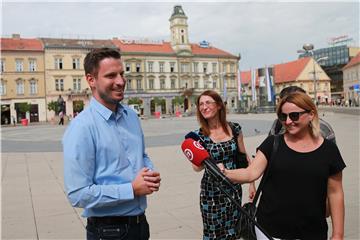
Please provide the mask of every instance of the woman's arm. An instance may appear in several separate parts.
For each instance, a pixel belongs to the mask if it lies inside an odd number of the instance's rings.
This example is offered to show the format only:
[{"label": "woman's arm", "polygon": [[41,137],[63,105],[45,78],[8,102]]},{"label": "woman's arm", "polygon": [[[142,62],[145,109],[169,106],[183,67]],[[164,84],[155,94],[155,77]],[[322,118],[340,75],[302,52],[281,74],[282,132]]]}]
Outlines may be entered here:
[{"label": "woman's arm", "polygon": [[336,174],[329,177],[328,182],[328,191],[327,189],[330,208],[330,212],[332,220],[332,235],[331,239],[334,240],[342,240],[344,237],[344,217],[345,213],[344,200],[344,195],[342,183],[342,172],[340,172]]},{"label": "woman's arm", "polygon": [[254,181],[258,179],[263,173],[264,172],[268,162],[264,154],[259,150],[258,150],[256,155],[254,159],[251,163],[247,168],[233,169],[235,170],[222,169],[222,170],[227,177],[233,182],[238,183],[249,183]]},{"label": "woman's arm", "polygon": [[[251,161],[246,151],[246,150],[243,138],[243,134],[240,132],[237,139],[238,143],[239,149],[240,152],[245,153],[247,158],[248,164],[249,166],[251,163]],[[252,201],[255,196],[256,191],[255,182],[255,181],[249,183],[249,200]]]}]

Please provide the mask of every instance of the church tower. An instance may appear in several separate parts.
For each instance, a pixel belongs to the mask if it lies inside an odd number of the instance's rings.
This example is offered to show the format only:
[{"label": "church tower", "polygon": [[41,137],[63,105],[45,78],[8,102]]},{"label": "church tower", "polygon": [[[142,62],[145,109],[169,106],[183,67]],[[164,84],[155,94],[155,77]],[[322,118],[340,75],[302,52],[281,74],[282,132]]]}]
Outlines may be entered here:
[{"label": "church tower", "polygon": [[169,20],[170,21],[171,41],[171,45],[175,52],[179,55],[191,55],[191,46],[189,42],[188,33],[187,17],[184,12],[181,6],[180,5],[176,5],[175,7],[174,5],[174,10]]}]

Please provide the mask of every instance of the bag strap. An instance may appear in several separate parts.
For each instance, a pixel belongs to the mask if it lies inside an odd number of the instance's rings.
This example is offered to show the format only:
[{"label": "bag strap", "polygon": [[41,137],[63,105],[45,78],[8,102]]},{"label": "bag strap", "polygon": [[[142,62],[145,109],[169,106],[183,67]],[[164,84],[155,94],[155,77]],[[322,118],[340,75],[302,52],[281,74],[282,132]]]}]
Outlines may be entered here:
[{"label": "bag strap", "polygon": [[236,130],[235,132],[235,127],[233,123],[232,122],[228,122],[229,125],[232,131],[233,138],[235,139],[237,150],[240,151],[239,148],[237,139],[239,134],[237,134]]},{"label": "bag strap", "polygon": [[269,163],[261,180],[258,188],[255,194],[254,201],[253,199],[252,205],[253,203],[255,207],[257,202],[257,201],[264,185],[265,181],[268,177],[269,173],[269,171],[271,164],[273,164],[275,158],[277,153],[279,144],[279,140],[280,136],[278,135],[274,135],[273,149],[272,152]]}]

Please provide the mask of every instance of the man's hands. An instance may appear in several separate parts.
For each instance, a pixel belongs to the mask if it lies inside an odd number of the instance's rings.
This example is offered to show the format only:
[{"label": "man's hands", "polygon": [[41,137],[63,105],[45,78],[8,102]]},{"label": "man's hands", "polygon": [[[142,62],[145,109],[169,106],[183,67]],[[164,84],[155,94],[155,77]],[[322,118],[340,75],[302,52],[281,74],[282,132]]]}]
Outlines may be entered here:
[{"label": "man's hands", "polygon": [[160,179],[160,174],[159,172],[151,171],[151,170],[147,168],[142,168],[132,183],[133,190],[135,196],[147,195],[159,190],[161,178]]}]

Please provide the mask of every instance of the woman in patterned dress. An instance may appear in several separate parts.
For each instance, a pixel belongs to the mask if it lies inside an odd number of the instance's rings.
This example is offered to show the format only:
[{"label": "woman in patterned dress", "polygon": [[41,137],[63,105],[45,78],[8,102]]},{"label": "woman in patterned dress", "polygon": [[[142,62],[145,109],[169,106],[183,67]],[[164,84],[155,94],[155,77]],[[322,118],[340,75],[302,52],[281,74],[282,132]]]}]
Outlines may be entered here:
[{"label": "woman in patterned dress", "polygon": [[[222,164],[228,169],[233,169],[237,168],[235,159],[238,151],[246,153],[241,130],[241,126],[237,123],[226,122],[226,108],[219,94],[211,90],[206,90],[197,98],[197,117],[200,124],[200,129],[195,131],[201,139],[204,146],[212,157],[218,164]],[[220,191],[220,188],[224,189],[230,193],[234,199],[241,203],[242,195],[241,184],[236,184],[237,192],[231,191],[228,186],[214,181],[209,173],[205,170],[201,181],[200,204],[203,222],[203,240],[218,239],[234,239],[238,238],[238,230],[236,226],[239,218],[240,212],[237,208],[225,194]],[[255,194],[255,186],[252,182],[249,187],[249,198],[252,199]],[[200,171],[204,169],[204,166],[198,167],[193,165],[194,171]],[[240,150],[238,150],[236,142],[237,141]],[[234,135],[239,137],[235,140]]]}]

